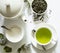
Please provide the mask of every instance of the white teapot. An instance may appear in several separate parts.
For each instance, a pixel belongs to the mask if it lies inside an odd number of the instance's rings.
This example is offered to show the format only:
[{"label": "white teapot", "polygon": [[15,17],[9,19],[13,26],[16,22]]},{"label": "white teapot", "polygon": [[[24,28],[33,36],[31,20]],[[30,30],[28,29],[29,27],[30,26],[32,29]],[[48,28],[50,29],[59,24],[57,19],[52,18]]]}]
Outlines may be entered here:
[{"label": "white teapot", "polygon": [[4,16],[6,18],[15,18],[21,15],[23,10],[24,2],[24,0],[0,0],[0,14]]}]

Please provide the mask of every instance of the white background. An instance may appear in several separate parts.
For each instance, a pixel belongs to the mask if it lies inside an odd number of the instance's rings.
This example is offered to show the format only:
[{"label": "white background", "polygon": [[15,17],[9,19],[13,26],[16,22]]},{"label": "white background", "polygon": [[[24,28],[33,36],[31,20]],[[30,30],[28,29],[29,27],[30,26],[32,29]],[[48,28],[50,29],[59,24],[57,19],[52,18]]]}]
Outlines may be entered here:
[{"label": "white background", "polygon": [[[51,16],[49,17],[49,20],[46,22],[50,24],[56,29],[56,32],[57,32],[58,42],[55,49],[50,50],[46,52],[46,53],[59,53],[60,52],[60,0],[47,0],[48,6],[49,9],[53,11],[51,12]],[[43,52],[37,49],[35,49],[31,47],[32,50],[31,51],[28,51],[26,53],[45,53],[45,52]],[[3,18],[0,16],[0,26],[2,24],[3,21],[1,19]],[[4,53],[4,52],[2,52],[2,50],[0,46],[0,53]],[[30,41],[30,39],[29,39],[30,37],[28,36],[29,34],[27,34],[27,36],[29,40],[28,41]],[[15,44],[11,44],[14,45],[14,48],[16,49],[17,46],[15,47]],[[16,53],[15,50],[12,53]],[[31,27],[27,24],[28,26],[27,27]],[[2,29],[0,29],[0,33]],[[28,29],[27,29],[28,30]],[[28,32],[29,33],[29,32]],[[18,45],[18,44],[17,44]]]}]

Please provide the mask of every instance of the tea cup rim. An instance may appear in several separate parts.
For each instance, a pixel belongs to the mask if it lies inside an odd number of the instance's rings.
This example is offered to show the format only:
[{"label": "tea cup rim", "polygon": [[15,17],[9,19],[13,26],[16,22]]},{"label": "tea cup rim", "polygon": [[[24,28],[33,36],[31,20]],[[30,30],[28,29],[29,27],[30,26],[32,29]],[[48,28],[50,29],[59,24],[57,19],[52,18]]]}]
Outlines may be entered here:
[{"label": "tea cup rim", "polygon": [[[48,45],[52,40],[52,38],[53,34],[52,34],[49,42],[48,42],[44,44],[43,44],[38,41],[37,40],[35,36],[35,38],[36,42],[41,45]],[[50,30],[51,34],[53,32],[47,27],[41,27],[36,30],[37,33],[38,29],[42,28],[46,28]],[[36,36],[36,33],[35,34]]]},{"label": "tea cup rim", "polygon": [[[52,34],[52,36],[49,42],[47,44],[40,44],[36,39],[36,38],[34,38],[33,36],[35,36],[35,33],[32,35],[33,40],[38,44],[40,45],[47,45],[50,44],[53,39],[54,35],[56,35],[57,34],[55,28],[49,24],[46,23],[41,23],[41,25],[40,24],[38,25],[41,28],[42,26],[44,26],[49,29],[49,27]],[[36,28],[34,28],[36,30],[37,27]],[[47,26],[47,27],[46,26]],[[55,33],[54,32],[55,32]]]}]

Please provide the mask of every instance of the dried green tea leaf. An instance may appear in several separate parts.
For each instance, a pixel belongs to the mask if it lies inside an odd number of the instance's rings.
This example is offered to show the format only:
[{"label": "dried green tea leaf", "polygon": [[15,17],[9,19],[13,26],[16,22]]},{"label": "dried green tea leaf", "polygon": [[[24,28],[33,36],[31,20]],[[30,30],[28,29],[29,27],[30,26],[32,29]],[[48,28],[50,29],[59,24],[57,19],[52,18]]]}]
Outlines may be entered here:
[{"label": "dried green tea leaf", "polygon": [[18,48],[17,52],[20,53],[22,51],[20,50],[25,50],[24,45],[25,47],[25,44],[23,45],[19,48]]},{"label": "dried green tea leaf", "polygon": [[0,34],[0,38],[1,40],[4,36],[1,32]]},{"label": "dried green tea leaf", "polygon": [[0,33],[0,45],[5,45],[7,43],[7,39],[5,38],[4,34]]},{"label": "dried green tea leaf", "polygon": [[4,48],[5,52],[12,52],[12,48],[8,46],[5,46]]}]

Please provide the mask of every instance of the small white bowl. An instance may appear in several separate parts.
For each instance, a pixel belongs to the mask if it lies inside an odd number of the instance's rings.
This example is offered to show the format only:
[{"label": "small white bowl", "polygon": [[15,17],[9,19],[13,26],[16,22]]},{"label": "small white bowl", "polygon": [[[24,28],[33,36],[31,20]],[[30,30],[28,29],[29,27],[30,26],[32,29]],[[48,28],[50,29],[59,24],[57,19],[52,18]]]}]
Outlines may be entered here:
[{"label": "small white bowl", "polygon": [[[46,10],[42,13],[36,13],[32,8],[32,3],[35,1],[33,0],[31,4],[31,9],[33,14],[34,13],[37,15],[42,15],[47,13],[47,7]],[[48,8],[48,5],[46,1],[45,1],[47,5]]]},{"label": "small white bowl", "polygon": [[[15,27],[19,28],[17,29],[19,33],[19,34],[15,32],[16,31],[15,29],[13,30],[14,32],[13,33],[17,34],[15,36],[13,35],[12,37],[11,35],[7,34],[6,32],[8,31],[6,29],[4,29],[4,33],[5,33],[6,38],[11,42],[13,43],[16,43],[22,40],[24,36],[25,33],[25,23],[22,20],[21,18],[18,18],[18,19],[16,18],[16,19],[5,19],[3,24],[5,26],[8,28],[11,29]],[[15,30],[15,31],[14,30]],[[10,33],[11,33],[11,32]]]},{"label": "small white bowl", "polygon": [[8,40],[13,43],[14,43],[18,42],[22,40],[24,36],[24,31],[22,27],[20,26],[13,25],[10,29],[12,30],[5,30],[5,35]]}]

